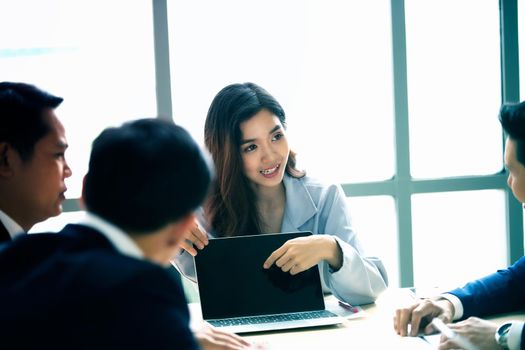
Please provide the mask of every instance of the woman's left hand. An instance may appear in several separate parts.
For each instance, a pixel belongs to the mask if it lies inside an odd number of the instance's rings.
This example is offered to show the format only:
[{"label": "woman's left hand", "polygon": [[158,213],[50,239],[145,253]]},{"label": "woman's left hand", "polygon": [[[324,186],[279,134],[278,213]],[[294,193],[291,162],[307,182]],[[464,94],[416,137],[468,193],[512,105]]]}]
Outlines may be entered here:
[{"label": "woman's left hand", "polygon": [[330,235],[315,235],[311,236],[295,238],[288,241],[270,255],[264,263],[263,267],[266,269],[270,268],[274,263],[278,267],[283,271],[294,275],[304,271],[319,263],[321,260],[325,260],[335,269],[340,269],[342,262],[342,253],[334,237]]}]

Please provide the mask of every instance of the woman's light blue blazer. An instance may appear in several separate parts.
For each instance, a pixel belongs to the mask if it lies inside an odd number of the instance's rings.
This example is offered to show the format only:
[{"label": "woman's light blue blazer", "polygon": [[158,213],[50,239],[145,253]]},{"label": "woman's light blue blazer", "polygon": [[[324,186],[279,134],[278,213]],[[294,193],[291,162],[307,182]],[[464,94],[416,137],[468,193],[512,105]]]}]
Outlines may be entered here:
[{"label": "woman's light blue blazer", "polygon": [[[307,176],[298,179],[285,175],[284,182],[286,193],[286,201],[281,232],[309,231],[315,234],[328,234],[335,237],[343,253],[343,265],[339,270],[333,271],[325,261],[318,264],[321,273],[324,291],[333,293],[339,299],[354,305],[364,304],[374,302],[378,295],[386,289],[388,284],[387,274],[382,262],[379,258],[366,256],[363,248],[353,227],[345,195],[340,185],[334,184],[327,185]],[[184,251],[173,262],[183,275],[195,281],[195,270],[192,256]]]}]

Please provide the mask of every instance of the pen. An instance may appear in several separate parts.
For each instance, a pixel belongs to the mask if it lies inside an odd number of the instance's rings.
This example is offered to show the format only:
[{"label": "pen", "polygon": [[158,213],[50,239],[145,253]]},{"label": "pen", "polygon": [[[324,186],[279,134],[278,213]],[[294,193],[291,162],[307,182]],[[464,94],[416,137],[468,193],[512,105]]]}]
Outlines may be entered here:
[{"label": "pen", "polygon": [[453,340],[459,346],[466,350],[474,350],[476,349],[467,339],[460,335],[455,332],[446,325],[441,319],[437,318],[433,318],[431,323],[438,331],[444,335],[449,339]]},{"label": "pen", "polygon": [[353,313],[357,313],[358,311],[358,309],[350,304],[340,300],[338,300],[338,304],[342,307],[353,312]]}]

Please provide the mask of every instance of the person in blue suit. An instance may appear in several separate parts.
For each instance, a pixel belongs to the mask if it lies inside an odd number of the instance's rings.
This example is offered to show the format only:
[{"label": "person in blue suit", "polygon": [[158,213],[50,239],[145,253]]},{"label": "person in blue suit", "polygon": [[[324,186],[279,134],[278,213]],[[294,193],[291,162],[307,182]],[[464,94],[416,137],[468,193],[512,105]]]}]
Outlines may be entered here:
[{"label": "person in blue suit", "polygon": [[286,118],[284,110],[277,100],[263,88],[253,83],[227,85],[214,98],[209,109],[204,129],[205,143],[213,158],[217,173],[217,180],[213,183],[211,193],[203,207],[203,219],[200,225],[193,228],[188,240],[183,242],[184,251],[174,262],[185,275],[191,278],[195,277],[193,258],[198,249],[204,249],[209,237],[219,237],[297,231],[310,231],[314,235],[289,240],[260,263],[266,270],[274,265],[287,273],[298,274],[314,266],[318,266],[322,275],[323,290],[346,302],[353,304],[362,304],[374,302],[380,293],[386,289],[388,282],[387,273],[380,258],[367,255],[352,222],[345,193],[339,184],[325,183],[296,168],[296,154],[289,145],[286,130]]},{"label": "person in blue suit", "polygon": [[87,212],[84,222],[66,225],[61,232],[23,235],[0,247],[0,344],[6,349],[48,348],[53,349],[93,349],[98,348],[125,349],[195,349],[199,348],[189,327],[189,313],[181,285],[166,268],[170,265],[170,259],[178,251],[180,242],[194,220],[194,211],[201,203],[207,193],[213,170],[198,146],[184,129],[162,119],[140,119],[103,131],[93,142],[88,171],[84,179],[82,200]]},{"label": "person in blue suit", "polygon": [[33,85],[19,82],[0,82],[0,243],[10,241],[15,237],[28,231],[34,224],[60,214],[67,189],[65,179],[73,175],[65,158],[65,153],[68,146],[64,128],[57,116],[55,110],[62,102],[62,98],[53,95]]},{"label": "person in blue suit", "polygon": [[[435,331],[430,323],[433,318],[438,317],[446,323],[457,321],[448,326],[468,340],[474,346],[479,349],[525,349],[525,341],[524,322],[516,321],[505,323],[499,327],[494,323],[478,318],[491,315],[525,310],[525,256],[511,266],[488,276],[468,283],[463,287],[433,298],[419,300],[410,306],[396,310],[394,318],[394,327],[398,334],[416,336],[421,329],[426,335]],[[507,135],[505,150],[505,165],[509,172],[508,183],[514,195],[520,202],[525,203],[525,101],[517,104],[506,104],[501,107],[499,117],[502,126]],[[460,348],[454,340],[441,336],[440,349],[453,349]],[[411,328],[409,334],[408,324]]]}]

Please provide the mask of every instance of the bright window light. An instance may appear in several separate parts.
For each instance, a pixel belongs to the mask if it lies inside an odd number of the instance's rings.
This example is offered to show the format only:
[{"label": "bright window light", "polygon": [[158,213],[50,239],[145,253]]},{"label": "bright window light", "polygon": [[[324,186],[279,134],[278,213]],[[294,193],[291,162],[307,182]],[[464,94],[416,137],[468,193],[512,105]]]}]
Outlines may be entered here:
[{"label": "bright window light", "polygon": [[486,190],[482,191],[467,191],[426,194],[418,194],[413,196],[413,233],[414,283],[416,287],[430,288],[432,287],[453,288],[464,285],[468,281],[490,274],[507,265],[505,225],[505,192],[498,190]]},{"label": "bright window light", "polygon": [[155,117],[156,110],[152,12],[151,1],[106,0],[80,1],[56,0],[20,0],[0,2],[0,32],[5,33],[0,42],[0,76],[2,80],[29,82],[66,99],[57,110],[57,115],[65,125],[67,138],[70,146],[65,156],[73,172],[73,176],[65,182],[68,186],[67,198],[76,198],[80,196],[82,179],[86,172],[92,140],[107,126],[116,125],[127,120],[145,117]]},{"label": "bright window light", "polygon": [[497,117],[501,102],[499,20],[498,1],[456,0],[405,0],[406,18],[408,82],[411,172],[414,177],[423,178],[495,174],[503,169],[501,128]]},{"label": "bright window light", "polygon": [[343,182],[371,181],[392,178],[394,166],[393,147],[392,56],[391,41],[390,0],[368,2],[339,0],[315,1],[293,0],[289,1],[271,0],[264,1],[228,0],[197,0],[193,1],[168,1],[173,108],[175,120],[188,128],[198,140],[203,140],[203,130],[206,113],[215,94],[229,83],[252,81],[267,89],[282,105],[288,117],[288,128],[292,148],[297,151],[299,164],[313,176]]}]

